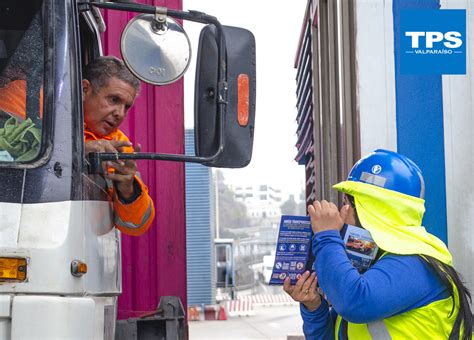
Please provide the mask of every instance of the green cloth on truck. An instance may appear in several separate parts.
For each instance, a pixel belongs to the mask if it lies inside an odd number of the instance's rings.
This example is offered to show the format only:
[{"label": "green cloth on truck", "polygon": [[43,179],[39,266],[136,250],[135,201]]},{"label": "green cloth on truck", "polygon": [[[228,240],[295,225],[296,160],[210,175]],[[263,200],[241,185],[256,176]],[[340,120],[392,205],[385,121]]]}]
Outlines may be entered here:
[{"label": "green cloth on truck", "polygon": [[354,197],[358,217],[362,226],[370,232],[374,240],[381,249],[390,253],[405,255],[416,254],[429,255],[448,265],[452,265],[452,257],[443,241],[426,231],[425,227],[421,226],[423,216],[425,209],[423,199],[404,194],[369,184],[353,181],[344,181],[334,185],[335,189]]},{"label": "green cloth on truck", "polygon": [[10,117],[5,123],[3,128],[0,128],[0,150],[6,151],[17,161],[29,161],[36,157],[39,151],[41,140],[41,130],[35,126],[35,125],[29,118],[20,123],[15,117]]}]

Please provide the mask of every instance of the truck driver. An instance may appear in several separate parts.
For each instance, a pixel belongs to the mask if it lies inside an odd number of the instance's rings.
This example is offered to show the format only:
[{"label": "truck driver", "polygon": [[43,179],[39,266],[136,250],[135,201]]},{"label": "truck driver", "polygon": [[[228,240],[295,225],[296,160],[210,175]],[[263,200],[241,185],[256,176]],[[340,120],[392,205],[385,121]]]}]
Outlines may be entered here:
[{"label": "truck driver", "polygon": [[[90,152],[139,152],[141,147],[138,143],[134,149],[128,138],[119,128],[139,92],[140,82],[131,74],[122,61],[114,57],[99,57],[88,64],[85,68],[83,78],[83,97],[85,148],[86,154]],[[115,162],[108,162],[109,171],[104,176],[114,184],[110,186],[110,192],[113,198],[115,214],[115,226],[124,233],[135,236],[143,234],[152,223],[155,213],[153,202],[148,193],[147,188],[141,180],[137,171],[137,166],[135,160],[127,160]]]}]

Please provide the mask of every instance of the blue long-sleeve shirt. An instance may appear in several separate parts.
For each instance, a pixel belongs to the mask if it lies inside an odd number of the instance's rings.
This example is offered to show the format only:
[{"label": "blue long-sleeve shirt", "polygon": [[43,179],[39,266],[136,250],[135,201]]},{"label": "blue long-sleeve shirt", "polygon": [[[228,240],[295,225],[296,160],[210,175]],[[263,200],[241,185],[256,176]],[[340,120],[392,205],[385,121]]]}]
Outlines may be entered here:
[{"label": "blue long-sleeve shirt", "polygon": [[300,308],[303,321],[303,330],[307,339],[334,339],[334,324],[338,313],[347,321],[354,323],[366,323],[387,318],[431,303],[449,296],[448,290],[426,261],[415,255],[405,255],[387,254],[380,259],[362,275],[353,266],[346,253],[343,241],[338,231],[332,230],[318,233],[312,238],[313,252],[316,258],[316,271],[319,283],[332,305],[331,309],[325,300],[315,312],[309,312],[302,304]]}]

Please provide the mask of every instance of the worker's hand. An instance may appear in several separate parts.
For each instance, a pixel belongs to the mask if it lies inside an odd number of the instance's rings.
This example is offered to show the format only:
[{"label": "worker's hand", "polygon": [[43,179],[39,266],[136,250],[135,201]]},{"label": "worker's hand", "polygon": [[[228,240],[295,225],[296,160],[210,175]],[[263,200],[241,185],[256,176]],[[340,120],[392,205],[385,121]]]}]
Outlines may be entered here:
[{"label": "worker's hand", "polygon": [[348,214],[350,206],[345,204],[342,208],[340,212],[337,207],[334,203],[323,200],[321,201],[316,201],[311,205],[308,206],[308,212],[310,216],[312,228],[313,232],[315,233],[327,230],[336,230],[340,231]]},{"label": "worker's hand", "polygon": [[290,295],[295,301],[303,303],[308,311],[315,311],[321,304],[321,297],[316,289],[317,283],[316,273],[314,272],[310,275],[309,271],[305,271],[302,275],[297,281],[295,285],[291,285],[291,279],[288,277],[285,279],[283,287],[284,291]]},{"label": "worker's hand", "polygon": [[[117,190],[120,194],[122,198],[127,199],[133,196],[134,192],[134,186],[133,184],[135,176],[137,172],[137,166],[135,160],[120,160],[116,162],[107,162],[107,166],[108,166],[114,169],[114,173],[106,172],[105,177],[113,181]],[[141,152],[141,145],[137,144],[134,149],[135,152]]]},{"label": "worker's hand", "polygon": [[[133,146],[129,141],[119,140],[114,139],[112,140],[98,139],[100,140],[86,141],[85,144],[85,152],[86,156],[92,152],[105,152],[114,153],[123,152],[123,148]],[[102,167],[103,173],[107,173],[109,168],[108,162],[102,162]]]}]

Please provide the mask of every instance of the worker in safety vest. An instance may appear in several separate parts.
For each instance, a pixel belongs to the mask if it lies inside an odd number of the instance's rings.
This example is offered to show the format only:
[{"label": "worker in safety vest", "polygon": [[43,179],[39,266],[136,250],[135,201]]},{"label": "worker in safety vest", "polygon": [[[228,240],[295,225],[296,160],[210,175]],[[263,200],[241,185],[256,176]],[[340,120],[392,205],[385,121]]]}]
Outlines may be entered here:
[{"label": "worker in safety vest", "polygon": [[[90,62],[85,68],[83,79],[83,96],[85,147],[86,153],[93,152],[140,152],[140,145],[133,147],[128,138],[119,128],[133,103],[140,89],[140,82],[131,74],[122,61],[114,57],[100,57]],[[113,183],[109,189],[113,198],[115,214],[115,224],[118,229],[127,234],[137,236],[143,234],[152,223],[155,213],[153,202],[148,194],[148,190],[138,175],[136,162],[133,159],[107,163],[109,170],[104,176]]]},{"label": "worker in safety vest", "polygon": [[[140,88],[140,82],[131,74],[122,61],[114,57],[99,57],[85,66],[83,84],[84,132],[86,154],[93,152],[140,152],[140,144],[134,148],[125,134],[118,129],[133,104]],[[109,191],[113,199],[115,215],[115,226],[125,234],[137,236],[143,234],[150,226],[154,218],[155,212],[153,202],[148,194],[148,190],[138,175],[136,162],[131,160],[114,162],[107,162],[108,172],[104,175],[110,184]],[[0,109],[12,117],[13,125],[29,124],[34,126],[30,119],[27,123],[27,109],[26,101],[27,84],[25,80],[18,79],[8,83],[0,89]],[[39,92],[39,116],[43,117],[43,92],[42,87]]]},{"label": "worker in safety vest", "polygon": [[[470,339],[472,331],[472,316],[469,305],[470,295],[452,266],[452,257],[444,243],[421,226],[424,210],[424,181],[420,170],[416,164],[405,156],[386,150],[377,150],[355,163],[346,181],[333,186],[344,194],[344,205],[340,210],[332,203],[325,201],[315,201],[308,209],[314,234],[312,244],[315,257],[315,273],[305,272],[293,286],[287,278],[283,289],[297,301],[301,302],[300,309],[303,320],[303,329],[306,339]],[[375,263],[364,272],[350,261],[340,230],[348,225],[361,227],[370,234],[379,249]],[[317,281],[324,293],[324,298],[316,289]]]}]

